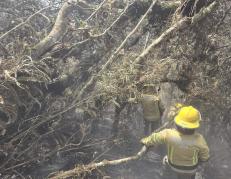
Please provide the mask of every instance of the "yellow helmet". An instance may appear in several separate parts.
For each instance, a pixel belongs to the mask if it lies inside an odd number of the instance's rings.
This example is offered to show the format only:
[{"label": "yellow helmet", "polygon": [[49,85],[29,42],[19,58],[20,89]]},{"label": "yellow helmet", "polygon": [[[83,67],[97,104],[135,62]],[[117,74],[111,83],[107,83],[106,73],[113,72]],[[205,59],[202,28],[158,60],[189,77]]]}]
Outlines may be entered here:
[{"label": "yellow helmet", "polygon": [[182,107],[179,111],[175,118],[174,119],[175,123],[179,126],[185,128],[191,129],[195,129],[199,127],[200,125],[201,115],[199,111],[192,106],[188,106],[186,107]]}]

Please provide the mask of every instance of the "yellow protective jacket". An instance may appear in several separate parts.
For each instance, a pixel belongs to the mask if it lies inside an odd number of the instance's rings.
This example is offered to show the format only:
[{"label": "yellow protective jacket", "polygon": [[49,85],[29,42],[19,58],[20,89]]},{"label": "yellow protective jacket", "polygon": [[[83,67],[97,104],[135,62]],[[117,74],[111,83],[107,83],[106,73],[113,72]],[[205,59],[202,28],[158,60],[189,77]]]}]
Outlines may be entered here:
[{"label": "yellow protective jacket", "polygon": [[144,94],[137,100],[142,104],[144,119],[148,121],[157,121],[161,120],[162,108],[160,105],[160,101],[158,97],[154,95]]},{"label": "yellow protective jacket", "polygon": [[161,120],[161,115],[159,103],[159,98],[153,95],[143,94],[140,99],[141,104],[142,104],[144,119],[150,121],[156,121]]},{"label": "yellow protective jacket", "polygon": [[144,120],[151,121],[160,121],[161,119],[162,114],[164,109],[163,108],[158,97],[158,96],[150,94],[142,94],[140,97],[132,98],[129,99],[129,102],[137,102],[141,103],[143,111],[143,114]]},{"label": "yellow protective jacket", "polygon": [[152,146],[160,144],[165,144],[167,147],[168,154],[168,159],[169,163],[174,165],[177,166],[184,166],[188,167],[195,166],[197,165],[199,161],[207,161],[209,158],[209,149],[206,142],[204,138],[201,134],[197,133],[195,133],[192,135],[184,135],[179,132],[175,129],[166,129],[157,133],[153,133],[148,137],[142,139],[141,141],[144,145],[148,146]]}]

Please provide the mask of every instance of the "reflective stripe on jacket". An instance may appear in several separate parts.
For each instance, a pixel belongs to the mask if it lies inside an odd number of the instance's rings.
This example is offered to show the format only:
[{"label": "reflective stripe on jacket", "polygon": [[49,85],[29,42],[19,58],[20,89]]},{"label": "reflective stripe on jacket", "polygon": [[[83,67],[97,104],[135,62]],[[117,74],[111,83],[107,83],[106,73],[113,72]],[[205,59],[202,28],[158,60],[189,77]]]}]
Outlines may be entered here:
[{"label": "reflective stripe on jacket", "polygon": [[209,157],[209,149],[205,140],[201,134],[197,133],[196,133],[192,135],[184,135],[180,133],[175,129],[166,129],[156,133],[154,133],[147,137],[141,140],[142,143],[147,146],[151,146],[161,144],[166,144],[168,153],[168,159],[171,164],[178,166],[193,166],[197,165],[199,161],[207,161]]}]

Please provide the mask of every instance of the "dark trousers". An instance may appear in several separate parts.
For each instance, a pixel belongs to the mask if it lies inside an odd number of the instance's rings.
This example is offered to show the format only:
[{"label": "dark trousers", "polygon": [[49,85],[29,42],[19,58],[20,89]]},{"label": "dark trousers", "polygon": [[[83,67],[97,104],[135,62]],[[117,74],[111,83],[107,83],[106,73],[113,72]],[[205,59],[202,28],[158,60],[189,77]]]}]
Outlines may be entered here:
[{"label": "dark trousers", "polygon": [[150,134],[154,131],[160,127],[160,123],[162,123],[158,120],[159,121],[152,121],[144,119],[144,135],[146,135],[146,136]]},{"label": "dark trousers", "polygon": [[195,179],[195,174],[193,173],[194,174],[179,173],[174,171],[167,165],[168,166],[163,166],[165,167],[163,173],[163,177],[161,178],[166,179]]},{"label": "dark trousers", "polygon": [[177,174],[177,178],[180,179],[195,179],[195,174],[192,175],[191,173],[191,175],[187,174]]}]

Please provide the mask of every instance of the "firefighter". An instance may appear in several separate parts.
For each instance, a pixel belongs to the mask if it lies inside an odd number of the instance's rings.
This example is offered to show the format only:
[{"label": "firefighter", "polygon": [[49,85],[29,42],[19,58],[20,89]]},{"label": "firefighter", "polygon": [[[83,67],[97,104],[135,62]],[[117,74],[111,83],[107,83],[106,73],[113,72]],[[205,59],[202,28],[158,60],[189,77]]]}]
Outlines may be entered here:
[{"label": "firefighter", "polygon": [[200,162],[206,162],[209,158],[209,149],[207,144],[203,136],[195,131],[200,125],[201,116],[199,111],[192,106],[186,106],[181,108],[177,114],[174,119],[175,125],[176,127],[172,129],[165,129],[157,133],[153,133],[149,136],[142,139],[141,143],[147,147],[154,146],[161,144],[165,144],[167,148],[167,155],[163,160],[166,165],[167,169],[163,177],[167,179],[173,178],[172,179],[178,178],[176,179],[195,179],[196,170]]},{"label": "firefighter", "polygon": [[160,100],[158,96],[154,85],[145,85],[143,88],[143,93],[140,97],[132,98],[129,99],[128,102],[137,102],[141,104],[143,111],[144,129],[144,134],[147,135],[151,134],[153,131],[160,127],[161,123],[161,117],[163,113],[164,110],[161,104]]}]

